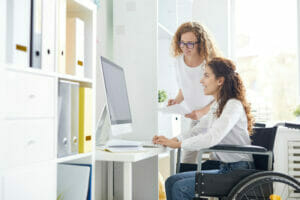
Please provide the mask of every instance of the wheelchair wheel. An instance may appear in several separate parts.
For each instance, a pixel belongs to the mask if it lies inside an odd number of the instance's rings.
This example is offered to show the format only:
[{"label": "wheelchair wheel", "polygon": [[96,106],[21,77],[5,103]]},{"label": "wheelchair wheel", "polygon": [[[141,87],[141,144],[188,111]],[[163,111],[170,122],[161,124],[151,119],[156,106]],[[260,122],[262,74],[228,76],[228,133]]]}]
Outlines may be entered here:
[{"label": "wheelchair wheel", "polygon": [[287,175],[275,172],[266,171],[264,172],[258,172],[249,176],[245,178],[241,181],[232,189],[227,198],[229,200],[285,200],[290,198],[295,199],[300,199],[300,183],[295,179]]}]

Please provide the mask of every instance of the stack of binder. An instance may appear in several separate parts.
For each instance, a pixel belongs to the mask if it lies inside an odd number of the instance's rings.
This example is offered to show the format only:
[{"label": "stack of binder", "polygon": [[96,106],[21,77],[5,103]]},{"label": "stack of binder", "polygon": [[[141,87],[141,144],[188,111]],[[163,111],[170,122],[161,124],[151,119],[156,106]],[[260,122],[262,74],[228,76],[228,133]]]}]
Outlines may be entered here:
[{"label": "stack of binder", "polygon": [[7,51],[5,59],[8,63],[12,63],[19,66],[38,68],[48,71],[54,71],[54,58],[55,36],[55,1],[51,0],[11,0],[7,1],[6,28],[7,32],[6,36],[6,49]]},{"label": "stack of binder", "polygon": [[92,148],[92,88],[80,87],[79,90],[79,153],[84,153],[91,152]]},{"label": "stack of binder", "polygon": [[77,83],[65,81],[60,81],[59,84],[58,112],[59,116],[58,123],[58,157],[62,157],[78,153],[78,138],[79,102],[79,84]]}]

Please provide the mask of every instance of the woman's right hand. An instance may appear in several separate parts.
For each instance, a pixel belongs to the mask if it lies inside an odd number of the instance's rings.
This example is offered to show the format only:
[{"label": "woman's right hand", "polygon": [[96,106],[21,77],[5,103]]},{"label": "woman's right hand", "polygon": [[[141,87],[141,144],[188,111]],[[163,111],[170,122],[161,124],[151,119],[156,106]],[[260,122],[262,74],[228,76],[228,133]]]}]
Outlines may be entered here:
[{"label": "woman's right hand", "polygon": [[152,140],[153,143],[156,144],[157,144],[157,141],[161,139],[168,139],[164,136],[159,136],[155,135]]},{"label": "woman's right hand", "polygon": [[168,101],[168,105],[166,106],[170,106],[178,103],[177,102],[175,99],[174,99],[169,99]]}]

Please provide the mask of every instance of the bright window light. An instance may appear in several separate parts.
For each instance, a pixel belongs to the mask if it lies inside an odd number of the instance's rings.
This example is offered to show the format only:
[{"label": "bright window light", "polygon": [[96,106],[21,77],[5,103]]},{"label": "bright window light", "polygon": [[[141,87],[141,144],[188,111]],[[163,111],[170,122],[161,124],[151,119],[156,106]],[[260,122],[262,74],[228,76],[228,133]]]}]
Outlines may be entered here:
[{"label": "bright window light", "polygon": [[234,47],[235,56],[238,66],[238,70],[242,77],[246,86],[248,98],[252,105],[253,112],[257,122],[266,122],[287,121],[294,120],[293,111],[299,101],[298,79],[297,40],[297,0],[236,0],[235,5],[234,22],[235,26]]}]

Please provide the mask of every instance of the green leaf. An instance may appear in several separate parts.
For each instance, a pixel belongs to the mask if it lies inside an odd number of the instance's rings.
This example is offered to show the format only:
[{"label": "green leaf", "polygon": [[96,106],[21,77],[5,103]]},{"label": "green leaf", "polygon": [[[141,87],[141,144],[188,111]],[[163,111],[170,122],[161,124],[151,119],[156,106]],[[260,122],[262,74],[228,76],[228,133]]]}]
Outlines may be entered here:
[{"label": "green leaf", "polygon": [[163,90],[158,90],[158,102],[160,103],[164,102],[167,98],[167,95],[165,91]]}]

